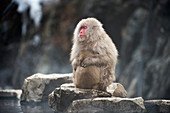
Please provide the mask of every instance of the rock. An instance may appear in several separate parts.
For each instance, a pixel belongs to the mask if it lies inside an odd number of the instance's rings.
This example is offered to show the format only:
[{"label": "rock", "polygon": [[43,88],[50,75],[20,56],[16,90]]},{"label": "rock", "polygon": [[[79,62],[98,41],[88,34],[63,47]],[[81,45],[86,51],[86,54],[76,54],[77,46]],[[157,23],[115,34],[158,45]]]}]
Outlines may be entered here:
[{"label": "rock", "polygon": [[107,87],[107,92],[109,92],[113,95],[111,96],[120,97],[126,97],[127,96],[127,92],[124,88],[123,85],[122,85],[119,83],[113,83]]},{"label": "rock", "polygon": [[128,97],[132,97],[141,96],[146,99],[157,98],[165,98],[170,99],[170,93],[169,95],[170,87],[170,81],[169,77],[170,73],[169,66],[170,68],[170,39],[169,35],[165,36],[165,34],[169,34],[170,28],[170,23],[169,19],[163,16],[160,16],[161,9],[164,10],[162,5],[159,5],[162,7],[158,8],[158,7],[153,8],[153,11],[149,11],[148,9],[144,8],[138,8],[134,10],[134,12],[130,17],[126,27],[125,30],[121,46],[120,55],[120,62],[118,68],[120,68],[119,72],[117,79],[126,88],[128,93]]},{"label": "rock", "polygon": [[148,100],[144,102],[146,103],[145,104],[147,111],[147,112],[151,113],[149,112],[156,113],[161,113],[159,112],[163,113],[161,112],[165,113],[169,113],[170,111],[170,100]]},{"label": "rock", "polygon": [[20,99],[20,95],[21,97],[22,90],[18,90],[20,89],[16,90],[12,89],[14,90],[0,90],[0,98],[12,98],[10,97]]},{"label": "rock", "polygon": [[[114,83],[110,85],[107,89],[107,92],[105,92],[93,89],[82,89],[76,88],[74,84],[72,83],[68,83],[70,84],[64,84],[60,86],[61,87],[55,89],[49,96],[48,104],[49,106],[50,107],[56,111],[60,111],[65,112],[74,100],[81,99],[92,99],[96,97],[111,97],[113,93],[116,97],[117,96],[125,97],[127,93],[126,91],[121,84],[117,83]],[[114,91],[117,91],[115,94]],[[120,90],[118,89],[119,87],[120,89]],[[114,89],[111,89],[112,88]]]},{"label": "rock", "polygon": [[59,87],[61,88],[56,88],[49,96],[48,105],[56,111],[60,111],[65,112],[69,106],[72,102],[73,100],[80,99],[90,98],[99,97],[97,96],[102,97],[111,97],[111,94],[107,92],[100,91],[92,89],[82,89],[76,88],[74,84],[72,83],[68,84],[64,84]]},{"label": "rock", "polygon": [[111,113],[124,113],[141,112],[145,112],[144,100],[140,97],[136,98],[122,98],[116,97],[113,97],[109,98],[102,98],[86,99],[82,99],[73,101],[72,105],[71,106],[68,110],[68,112],[76,112],[87,113],[85,112],[92,113],[99,113],[97,112],[104,113],[108,112]]},{"label": "rock", "polygon": [[48,97],[48,96],[55,88],[60,86],[61,84],[65,83],[72,82],[72,74],[53,74],[45,75],[38,73],[39,74],[35,74],[25,79],[22,89],[21,101],[24,102],[31,102],[29,101],[38,102],[47,101]]},{"label": "rock", "polygon": [[[141,78],[139,82],[138,80],[139,80],[138,76],[140,73],[141,72],[139,62],[141,60],[141,56],[142,56],[140,52],[142,51],[140,47],[139,46],[141,41],[143,37],[140,35],[141,31],[141,29],[144,29],[144,24],[146,20],[147,10],[146,10],[142,8],[139,8],[135,10],[133,14],[130,18],[127,24],[125,31],[124,40],[122,40],[122,47],[120,53],[121,57],[120,62],[120,74],[118,80],[119,82],[123,84],[123,86],[127,89],[128,95],[128,97],[134,97],[139,96],[138,92],[137,91],[138,85],[141,81],[142,83],[142,79]],[[138,38],[135,37],[139,36],[138,37]],[[141,87],[140,89],[142,89]]]}]

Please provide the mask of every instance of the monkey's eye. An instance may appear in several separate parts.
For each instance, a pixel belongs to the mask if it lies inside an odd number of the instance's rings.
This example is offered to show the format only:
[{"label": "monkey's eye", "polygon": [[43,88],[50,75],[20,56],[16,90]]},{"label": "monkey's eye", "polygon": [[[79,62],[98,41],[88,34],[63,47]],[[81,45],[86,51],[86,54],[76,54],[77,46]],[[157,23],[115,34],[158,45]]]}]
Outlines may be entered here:
[{"label": "monkey's eye", "polygon": [[81,29],[87,29],[88,28],[87,25],[85,25],[80,28]]},{"label": "monkey's eye", "polygon": [[84,26],[84,29],[87,29],[87,26]]}]

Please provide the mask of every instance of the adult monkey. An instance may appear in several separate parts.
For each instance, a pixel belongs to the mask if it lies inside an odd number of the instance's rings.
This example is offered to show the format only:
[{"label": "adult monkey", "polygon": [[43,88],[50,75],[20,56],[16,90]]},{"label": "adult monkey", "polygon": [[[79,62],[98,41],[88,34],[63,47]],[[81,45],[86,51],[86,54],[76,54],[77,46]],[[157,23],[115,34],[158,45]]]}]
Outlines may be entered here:
[{"label": "adult monkey", "polygon": [[[74,32],[73,40],[73,44],[71,52],[70,60],[72,64],[73,70],[73,81],[76,86],[77,87],[84,88],[92,88],[100,90],[106,91],[107,86],[111,84],[115,79],[115,65],[116,67],[118,53],[116,48],[110,37],[107,34],[103,28],[102,25],[97,19],[93,18],[89,18],[85,19],[82,19],[77,25]],[[91,53],[87,54],[86,54],[84,58],[80,60],[79,56],[83,56],[84,54],[81,55],[81,51],[83,51],[84,50],[91,51]],[[89,76],[100,80],[94,80],[99,82],[96,83],[89,83],[89,82],[93,82]],[[100,71],[98,75],[91,73],[95,71],[98,72],[100,67]],[[85,73],[87,70],[88,67],[88,73],[89,75],[87,79]],[[92,85],[90,87],[86,87],[88,83]],[[90,68],[90,66],[93,66],[93,68]],[[95,65],[96,67],[95,69],[94,67]]]}]

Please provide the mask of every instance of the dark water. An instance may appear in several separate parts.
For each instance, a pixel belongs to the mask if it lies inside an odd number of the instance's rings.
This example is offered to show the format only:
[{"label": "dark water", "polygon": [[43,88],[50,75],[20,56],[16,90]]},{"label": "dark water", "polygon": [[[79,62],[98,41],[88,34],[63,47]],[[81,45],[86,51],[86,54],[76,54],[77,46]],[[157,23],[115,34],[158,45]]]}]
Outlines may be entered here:
[{"label": "dark water", "polygon": [[0,98],[0,113],[54,113],[54,111],[50,108],[48,107],[48,103],[31,103],[33,104],[23,103],[21,105],[20,100],[11,98]]}]

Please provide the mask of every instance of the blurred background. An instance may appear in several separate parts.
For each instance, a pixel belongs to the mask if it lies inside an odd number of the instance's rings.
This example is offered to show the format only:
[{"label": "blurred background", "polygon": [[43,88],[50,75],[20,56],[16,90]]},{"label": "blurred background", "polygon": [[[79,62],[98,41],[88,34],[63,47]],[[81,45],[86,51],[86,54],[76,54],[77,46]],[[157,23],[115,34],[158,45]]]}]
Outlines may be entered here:
[{"label": "blurred background", "polygon": [[141,96],[145,99],[155,99],[159,98],[170,99],[170,0],[0,0],[0,15],[1,13],[0,22],[0,89],[13,89],[21,88],[25,78],[35,73],[41,73],[45,74],[56,73],[69,73],[73,71],[69,61],[71,47],[72,45],[72,35],[77,23],[83,18],[94,17],[103,23],[103,26],[114,42],[119,52],[119,59],[116,70],[116,82],[119,82],[124,85],[128,93],[128,97],[132,97]]}]

